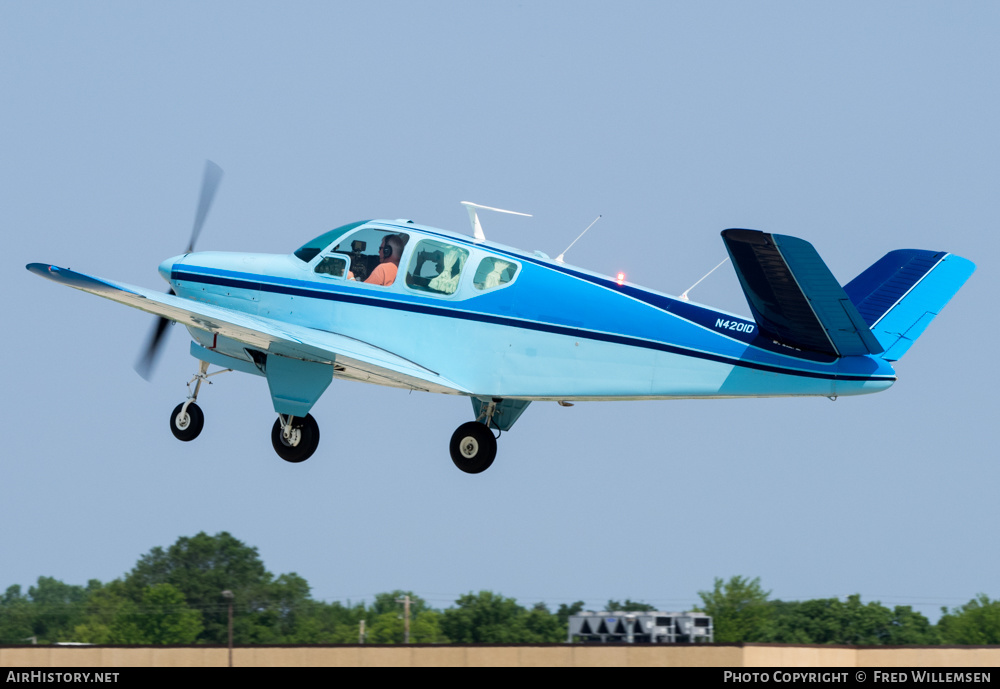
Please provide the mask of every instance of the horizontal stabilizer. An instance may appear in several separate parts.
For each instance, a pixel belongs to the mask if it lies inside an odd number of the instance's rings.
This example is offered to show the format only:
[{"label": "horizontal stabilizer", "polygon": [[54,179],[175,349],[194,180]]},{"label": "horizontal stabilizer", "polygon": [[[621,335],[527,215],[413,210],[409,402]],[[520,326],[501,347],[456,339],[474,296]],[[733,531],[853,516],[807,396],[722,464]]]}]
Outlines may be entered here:
[{"label": "horizontal stabilizer", "polygon": [[754,230],[728,229],[722,235],[755,319],[762,334],[791,347],[840,357],[881,353],[883,349],[856,307],[809,242],[790,236],[770,234]]},{"label": "horizontal stabilizer", "polygon": [[975,265],[966,259],[945,252],[905,249],[888,253],[845,286],[845,290],[884,349],[883,358],[889,361],[897,361],[976,269]]}]

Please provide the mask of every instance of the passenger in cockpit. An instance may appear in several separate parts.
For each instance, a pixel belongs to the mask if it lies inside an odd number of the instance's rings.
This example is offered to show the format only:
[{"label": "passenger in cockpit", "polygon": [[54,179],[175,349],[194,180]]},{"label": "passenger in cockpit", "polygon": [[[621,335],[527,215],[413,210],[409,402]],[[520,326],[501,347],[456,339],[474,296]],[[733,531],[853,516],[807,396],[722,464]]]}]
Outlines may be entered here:
[{"label": "passenger in cockpit", "polygon": [[[370,284],[385,286],[392,285],[396,277],[405,241],[398,235],[392,233],[384,236],[380,244],[378,254],[378,263],[364,282]],[[354,273],[350,272],[348,276],[352,280],[356,279]]]}]

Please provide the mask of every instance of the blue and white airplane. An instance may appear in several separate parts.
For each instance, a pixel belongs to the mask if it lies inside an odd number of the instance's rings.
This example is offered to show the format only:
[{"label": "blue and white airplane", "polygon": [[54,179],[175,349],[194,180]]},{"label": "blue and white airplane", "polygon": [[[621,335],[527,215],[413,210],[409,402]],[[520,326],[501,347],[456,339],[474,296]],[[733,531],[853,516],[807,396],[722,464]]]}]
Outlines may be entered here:
[{"label": "blue and white airplane", "polygon": [[[496,458],[498,432],[509,430],[531,402],[554,402],[798,396],[840,397],[884,391],[897,379],[892,367],[975,270],[973,262],[945,252],[907,249],[890,252],[842,288],[810,243],[793,237],[743,229],[721,232],[751,309],[752,320],[641,287],[486,240],[473,212],[473,237],[400,220],[367,220],[344,225],[314,238],[288,255],[192,251],[222,172],[209,163],[190,245],[186,253],[163,261],[158,270],[171,287],[167,294],[35,262],[26,267],[40,276],[160,316],[145,357],[137,368],[147,375],[169,320],[185,325],[193,339],[189,351],[201,363],[192,392],[171,414],[170,429],[179,440],[191,441],[202,431],[204,416],[196,402],[202,381],[227,369],[265,377],[277,419],[272,430],[272,446],[283,460],[301,463],[315,452],[321,434],[309,411],[335,378],[471,398],[474,420],[459,426],[450,439],[451,460],[465,473],[484,472]],[[377,272],[383,280],[396,269],[389,285],[364,282]]]}]

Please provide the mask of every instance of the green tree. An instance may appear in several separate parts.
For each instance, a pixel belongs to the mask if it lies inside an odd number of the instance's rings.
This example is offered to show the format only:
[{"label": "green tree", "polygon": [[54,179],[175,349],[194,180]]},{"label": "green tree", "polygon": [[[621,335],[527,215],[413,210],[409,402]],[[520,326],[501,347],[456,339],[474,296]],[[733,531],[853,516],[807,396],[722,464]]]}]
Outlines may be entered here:
[{"label": "green tree", "polygon": [[911,606],[896,606],[893,610],[893,615],[884,644],[889,645],[935,645],[941,643],[938,629],[922,614],[912,610]]},{"label": "green tree", "polygon": [[[404,642],[404,619],[401,611],[383,613],[374,617],[368,626],[366,636],[366,643],[385,644],[400,644]],[[410,643],[447,643],[447,639],[441,629],[441,614],[432,610],[425,610],[415,615],[411,611],[410,632]]]},{"label": "green tree", "polygon": [[708,614],[713,618],[714,640],[721,643],[729,643],[763,641],[768,637],[772,613],[772,608],[768,604],[769,593],[761,588],[759,577],[751,580],[735,575],[727,583],[720,578],[715,578],[713,591],[700,591],[699,595],[702,601],[700,611]]},{"label": "green tree", "polygon": [[766,641],[776,643],[807,644],[834,643],[830,641],[838,636],[838,625],[833,620],[833,616],[828,610],[840,602],[836,599],[815,599],[807,601],[797,601],[787,602],[778,600],[769,602],[771,610],[771,620]]},{"label": "green tree", "polygon": [[33,607],[29,599],[22,594],[20,585],[12,585],[7,588],[0,601],[0,644],[31,644],[31,639],[35,635]]},{"label": "green tree", "polygon": [[308,587],[303,580],[295,575],[284,575],[285,579],[275,582],[273,575],[267,571],[255,548],[247,546],[225,531],[211,537],[203,532],[191,537],[183,537],[167,549],[156,547],[142,557],[124,580],[130,599],[139,603],[146,588],[159,584],[169,584],[182,592],[189,607],[202,613],[203,630],[197,640],[209,643],[227,643],[227,605],[220,595],[223,590],[233,591],[234,597],[234,640],[238,643],[277,643],[291,633],[294,622],[289,622],[288,613],[308,597]]},{"label": "green tree", "polygon": [[403,643],[405,635],[404,604],[400,601],[408,595],[410,602],[410,643],[443,643],[448,641],[441,630],[441,613],[430,608],[425,600],[409,591],[396,590],[392,592],[377,594],[366,615],[367,624],[366,639],[367,643],[377,643],[394,644]]},{"label": "green tree", "polygon": [[[442,614],[441,628],[447,638],[456,643],[545,643],[565,640],[565,630],[557,627],[557,619],[540,603],[530,613],[513,599],[503,597],[488,591],[481,591],[477,594],[468,593],[456,600],[456,607],[446,609]],[[554,623],[548,622],[549,617]]]},{"label": "green tree", "polygon": [[527,634],[525,642],[538,643],[561,643],[566,642],[568,633],[568,623],[563,623],[557,614],[552,614],[544,603],[538,602],[528,611],[524,624]]},{"label": "green tree", "polygon": [[970,645],[987,645],[1000,644],[1000,599],[991,601],[985,594],[979,594],[969,602],[949,612],[942,607],[943,614],[938,623],[941,640],[943,644]]},{"label": "green tree", "polygon": [[84,614],[82,606],[92,588],[101,586],[98,581],[90,581],[87,587],[66,584],[54,578],[41,576],[34,586],[29,587],[27,595],[23,594],[20,585],[9,586],[0,599],[0,643],[20,644],[35,643],[50,643],[61,639],[79,624]]},{"label": "green tree", "polygon": [[311,600],[301,602],[295,613],[294,625],[280,643],[299,644],[359,643],[360,620],[365,619],[366,611],[363,604],[345,605],[338,602],[328,603]]},{"label": "green tree", "polygon": [[250,618],[255,620],[253,632],[258,643],[289,643],[298,636],[298,629],[315,609],[315,602],[311,599],[310,588],[305,579],[294,573],[281,575],[263,586],[259,610],[250,614]]},{"label": "green tree", "polygon": [[144,591],[136,622],[137,626],[145,638],[147,643],[156,644],[193,644],[203,629],[200,612],[189,608],[186,604],[184,595],[171,584],[163,583],[150,586]]},{"label": "green tree", "polygon": [[524,612],[514,599],[504,598],[488,591],[481,591],[477,594],[470,593],[460,597],[456,602],[456,607],[446,609],[443,615],[442,628],[446,636],[454,642],[461,643],[511,643],[515,641],[515,629],[517,618]]},{"label": "green tree", "polygon": [[852,594],[843,605],[843,622],[839,641],[833,642],[854,645],[877,645],[883,643],[888,634],[888,629],[892,619],[892,612],[878,602],[862,603],[859,594]]},{"label": "green tree", "polygon": [[864,604],[856,593],[844,601],[834,598],[793,602],[771,601],[772,614],[767,641],[782,643],[868,645],[933,644],[937,642],[936,632],[927,619],[907,606],[899,606],[891,610],[877,602]]},{"label": "green tree", "polygon": [[411,617],[431,609],[424,599],[409,591],[395,590],[391,592],[376,594],[372,604],[368,607],[369,621],[373,620],[378,617],[387,613],[402,613],[404,604],[400,602],[404,597],[409,596]]},{"label": "green tree", "polygon": [[[69,585],[50,577],[38,577],[36,585],[29,588],[28,596],[32,604],[34,621],[34,633],[40,642],[54,642],[79,622],[82,616],[81,606],[88,596],[88,590],[81,586]],[[91,581],[90,586],[99,586],[99,582]]]},{"label": "green tree", "polygon": [[192,609],[186,603],[183,594],[170,584],[156,584],[143,590],[140,600],[136,602],[130,598],[123,582],[116,580],[105,586],[92,590],[84,607],[85,615],[82,621],[70,631],[64,634],[60,640],[89,643],[130,645],[149,644],[190,644],[195,642],[202,629],[200,612]]},{"label": "green tree", "polygon": [[128,645],[149,643],[137,624],[139,605],[128,596],[123,583],[118,579],[106,585],[93,588],[84,606],[84,616],[81,622],[59,640],[66,641],[99,644],[117,644]]}]

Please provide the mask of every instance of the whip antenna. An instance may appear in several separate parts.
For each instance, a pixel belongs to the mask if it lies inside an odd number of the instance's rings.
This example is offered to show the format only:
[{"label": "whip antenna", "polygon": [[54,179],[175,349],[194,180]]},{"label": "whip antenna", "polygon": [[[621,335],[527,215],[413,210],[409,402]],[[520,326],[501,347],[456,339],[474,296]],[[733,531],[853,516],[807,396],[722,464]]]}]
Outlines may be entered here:
[{"label": "whip antenna", "polygon": [[689,288],[682,293],[679,298],[685,301],[689,301],[688,294],[695,287],[725,263],[730,260],[728,256],[721,262],[700,279]]},{"label": "whip antenna", "polygon": [[564,256],[572,247],[597,221],[601,219],[602,215],[598,215],[596,219],[589,225],[587,227],[565,250],[556,257],[555,261],[560,263],[564,263]]}]

